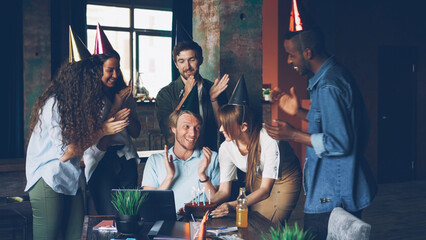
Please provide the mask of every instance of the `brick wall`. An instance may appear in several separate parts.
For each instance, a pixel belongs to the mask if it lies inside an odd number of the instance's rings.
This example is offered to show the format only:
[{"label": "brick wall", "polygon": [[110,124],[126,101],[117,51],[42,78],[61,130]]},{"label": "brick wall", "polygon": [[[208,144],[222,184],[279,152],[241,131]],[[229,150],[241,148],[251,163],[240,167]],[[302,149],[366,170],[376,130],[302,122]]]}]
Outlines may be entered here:
[{"label": "brick wall", "polygon": [[[151,103],[138,103],[137,110],[139,118],[142,128],[139,137],[133,140],[135,146],[138,151],[162,149],[164,144],[164,139],[161,143],[161,138],[160,131],[158,123],[156,116],[155,103],[149,102]],[[149,144],[149,137],[151,137],[151,144]]]}]

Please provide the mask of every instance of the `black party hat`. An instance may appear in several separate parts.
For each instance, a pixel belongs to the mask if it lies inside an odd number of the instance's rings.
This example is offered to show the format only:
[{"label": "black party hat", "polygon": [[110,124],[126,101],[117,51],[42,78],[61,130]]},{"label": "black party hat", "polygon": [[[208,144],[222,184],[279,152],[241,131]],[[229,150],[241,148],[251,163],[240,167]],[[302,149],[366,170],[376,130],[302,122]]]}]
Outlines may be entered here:
[{"label": "black party hat", "polygon": [[176,30],[175,41],[175,45],[180,42],[184,42],[184,41],[188,42],[192,42],[193,40],[193,39],[186,29],[183,27],[181,23],[177,20],[176,21]]},{"label": "black party hat", "polygon": [[235,87],[232,94],[230,99],[228,103],[228,105],[235,105],[244,106],[248,106],[248,95],[245,81],[244,77],[244,73],[240,78]]},{"label": "black party hat", "polygon": [[196,83],[195,85],[185,100],[180,109],[184,110],[188,110],[194,113],[200,114],[199,113],[199,107],[198,92],[198,88]]}]

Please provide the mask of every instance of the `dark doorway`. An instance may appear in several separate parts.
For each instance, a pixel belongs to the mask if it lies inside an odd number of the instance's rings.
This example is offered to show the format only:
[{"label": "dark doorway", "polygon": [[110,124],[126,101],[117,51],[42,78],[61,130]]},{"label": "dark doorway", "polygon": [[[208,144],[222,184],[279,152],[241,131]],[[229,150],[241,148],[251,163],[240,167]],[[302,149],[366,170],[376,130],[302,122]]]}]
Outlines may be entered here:
[{"label": "dark doorway", "polygon": [[379,183],[386,183],[408,181],[414,179],[414,172],[416,152],[415,124],[416,102],[416,65],[417,61],[416,48],[410,47],[385,46],[379,48],[379,54],[378,109],[378,177]]}]

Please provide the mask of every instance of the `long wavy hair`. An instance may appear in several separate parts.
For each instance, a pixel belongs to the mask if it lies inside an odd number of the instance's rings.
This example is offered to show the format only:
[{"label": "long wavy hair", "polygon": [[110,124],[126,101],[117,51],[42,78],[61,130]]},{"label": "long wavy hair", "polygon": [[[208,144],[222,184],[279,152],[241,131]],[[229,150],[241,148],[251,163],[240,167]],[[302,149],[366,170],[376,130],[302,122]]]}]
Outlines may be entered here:
[{"label": "long wavy hair", "polygon": [[[127,87],[126,85],[120,67],[120,73],[117,77],[117,79],[113,88],[111,89],[113,94],[115,94],[119,92],[121,90]],[[116,58],[120,63],[120,55],[114,50],[111,51],[104,54],[99,55],[95,55],[98,56],[102,62],[103,63],[109,59],[112,58]]]},{"label": "long wavy hair", "polygon": [[219,119],[220,123],[224,130],[230,138],[237,141],[240,135],[242,134],[241,129],[243,123],[247,123],[247,130],[246,132],[249,136],[250,141],[247,147],[248,151],[247,163],[246,182],[246,187],[249,191],[253,191],[254,181],[255,183],[256,171],[257,168],[260,164],[260,156],[261,148],[259,142],[260,136],[260,132],[262,127],[260,123],[255,122],[252,114],[248,107],[244,106],[230,105],[225,105],[220,108],[219,114]]},{"label": "long wavy hair", "polygon": [[103,63],[97,55],[90,58],[74,63],[67,63],[61,66],[56,76],[45,91],[37,100],[32,111],[30,123],[30,135],[39,121],[41,122],[40,116],[43,112],[43,107],[49,98],[54,97],[57,105],[60,122],[62,141],[62,150],[67,145],[71,143],[75,144],[78,150],[83,151],[90,146],[94,144],[97,139],[97,133],[103,127],[102,110],[104,106],[101,77],[103,73]]}]

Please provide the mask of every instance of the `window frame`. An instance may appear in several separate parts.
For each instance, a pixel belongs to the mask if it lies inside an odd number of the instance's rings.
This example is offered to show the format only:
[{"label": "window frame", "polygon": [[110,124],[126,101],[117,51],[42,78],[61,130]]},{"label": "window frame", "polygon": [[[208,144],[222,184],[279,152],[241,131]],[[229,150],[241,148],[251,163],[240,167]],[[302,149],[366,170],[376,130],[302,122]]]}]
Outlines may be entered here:
[{"label": "window frame", "polygon": [[[160,10],[165,11],[169,11],[173,14],[172,0],[161,1],[155,0],[146,0],[142,1],[134,0],[122,0],[110,1],[106,0],[102,1],[93,1],[88,0],[86,5],[93,5],[114,7],[118,7],[129,8],[130,12],[130,27],[114,27],[101,25],[104,31],[118,31],[127,32],[130,34],[129,41],[129,54],[131,57],[130,62],[130,66],[131,78],[134,79],[133,84],[135,84],[137,75],[139,71],[139,36],[142,35],[149,36],[170,37],[172,41],[172,49],[173,47],[173,36],[174,24],[172,19],[172,28],[170,31],[164,30],[145,29],[141,28],[135,28],[134,19],[134,15],[135,9]],[[96,30],[96,25],[90,25],[86,23],[87,30]],[[171,73],[170,82],[174,81],[173,80],[173,73]],[[173,60],[172,60],[170,64],[173,64]],[[87,14],[85,19],[87,21]]]}]

